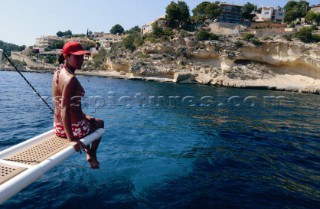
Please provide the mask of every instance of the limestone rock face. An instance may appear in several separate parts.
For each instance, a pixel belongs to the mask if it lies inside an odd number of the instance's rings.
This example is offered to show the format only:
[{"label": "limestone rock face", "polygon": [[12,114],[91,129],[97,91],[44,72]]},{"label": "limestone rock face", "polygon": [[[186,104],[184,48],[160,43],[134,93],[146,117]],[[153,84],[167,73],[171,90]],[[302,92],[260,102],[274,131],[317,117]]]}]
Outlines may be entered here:
[{"label": "limestone rock face", "polygon": [[195,80],[198,82],[196,83],[202,84],[206,84],[204,85],[210,84],[210,83],[213,79],[210,75],[201,73],[199,75],[195,77]]},{"label": "limestone rock face", "polygon": [[129,72],[130,66],[130,62],[127,61],[122,59],[110,60],[112,59],[107,59],[105,63],[105,65],[107,68],[108,69],[113,70],[111,71],[116,71],[120,72],[121,71],[125,72]]},{"label": "limestone rock face", "polygon": [[194,51],[188,56],[201,59],[209,59],[219,57],[219,53],[218,53],[214,51],[210,51],[203,49],[198,49]]},{"label": "limestone rock face", "polygon": [[175,74],[174,72],[174,77],[173,82],[178,83],[196,83],[195,76],[196,78],[196,75],[191,73],[181,72],[176,72]]},{"label": "limestone rock face", "polygon": [[173,74],[172,69],[159,66],[154,66],[149,64],[141,63],[137,63],[131,66],[130,72],[131,72],[133,76],[141,76],[146,77],[144,76],[153,77],[173,78]]},{"label": "limestone rock face", "polygon": [[197,42],[198,44],[197,40],[196,42],[194,38],[186,37],[185,39],[184,37],[185,44],[188,48],[192,48],[197,46],[198,45]]},{"label": "limestone rock face", "polygon": [[164,43],[158,43],[156,44],[149,44],[149,45],[142,48],[141,50],[144,54],[148,54],[163,53],[175,53],[175,50],[173,46],[162,44]]},{"label": "limestone rock face", "polygon": [[285,73],[298,74],[308,76],[319,79],[320,77],[320,48],[316,45],[307,46],[290,43],[280,42],[273,42],[269,43],[265,43],[259,47],[247,47],[240,50],[240,54],[237,59],[242,60],[249,60],[269,64],[279,68],[279,73]]},{"label": "limestone rock face", "polygon": [[186,44],[186,42],[184,38],[180,36],[176,36],[178,37],[174,37],[172,40],[172,42],[175,44],[173,45],[180,46],[185,46]]},{"label": "limestone rock face", "polygon": [[[120,57],[107,60],[106,65],[108,69],[130,73],[134,76],[139,77],[152,77],[167,78],[178,83],[193,83],[240,87],[264,87],[274,89],[285,89],[303,92],[320,92],[320,44],[305,44],[298,42],[289,42],[281,40],[273,41],[261,41],[261,44],[257,45],[233,36],[220,36],[219,41],[198,41],[193,34],[187,36],[175,35],[164,42],[152,43],[148,42],[134,51],[134,53],[128,52]],[[230,28],[232,34],[238,28]],[[287,81],[292,83],[287,85]]]}]

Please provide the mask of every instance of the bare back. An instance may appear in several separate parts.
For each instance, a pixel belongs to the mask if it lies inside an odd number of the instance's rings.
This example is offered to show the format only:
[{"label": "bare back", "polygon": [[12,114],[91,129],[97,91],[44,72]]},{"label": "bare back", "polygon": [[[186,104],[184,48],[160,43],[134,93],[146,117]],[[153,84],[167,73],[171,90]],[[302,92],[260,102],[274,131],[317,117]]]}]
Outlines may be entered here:
[{"label": "bare back", "polygon": [[67,72],[65,69],[62,68],[57,71],[54,74],[52,82],[52,93],[54,100],[55,111],[54,122],[61,122],[61,112],[63,109],[67,109],[67,113],[70,117],[71,123],[77,123],[85,117],[82,111],[81,106],[81,99],[84,94],[84,90],[75,76]]}]

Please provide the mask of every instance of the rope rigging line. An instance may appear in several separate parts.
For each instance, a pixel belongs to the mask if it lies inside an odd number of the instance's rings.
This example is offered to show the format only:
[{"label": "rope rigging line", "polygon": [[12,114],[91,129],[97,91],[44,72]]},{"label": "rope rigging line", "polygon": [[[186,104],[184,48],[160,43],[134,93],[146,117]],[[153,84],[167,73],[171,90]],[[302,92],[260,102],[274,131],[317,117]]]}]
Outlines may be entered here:
[{"label": "rope rigging line", "polygon": [[3,54],[4,56],[15,69],[22,77],[28,84],[33,90],[40,98],[47,106],[52,112],[53,114],[54,112],[54,111],[51,107],[43,98],[32,85],[17,68],[14,64],[4,52],[0,49],[0,55]]}]

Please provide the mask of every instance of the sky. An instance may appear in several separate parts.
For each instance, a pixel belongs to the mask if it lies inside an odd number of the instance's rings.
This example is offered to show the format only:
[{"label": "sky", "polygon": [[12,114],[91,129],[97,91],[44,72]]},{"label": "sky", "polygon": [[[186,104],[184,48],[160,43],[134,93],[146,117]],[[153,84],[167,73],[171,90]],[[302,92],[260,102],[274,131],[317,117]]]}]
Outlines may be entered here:
[{"label": "sky", "polygon": [[[146,23],[156,19],[165,14],[165,8],[173,0],[80,0],[0,0],[0,40],[13,44],[30,46],[35,44],[36,38],[49,35],[55,35],[59,31],[71,30],[73,34],[85,34],[88,29],[93,32],[103,32],[108,33],[114,24],[120,24],[126,30],[138,25],[140,27]],[[220,2],[225,2],[239,5],[243,5],[249,2],[254,4],[259,7],[264,6],[284,6],[288,0],[279,0],[275,1],[265,0],[220,0]],[[185,0],[191,12],[192,9],[205,0]],[[307,0],[312,5],[320,3],[320,0]]]}]

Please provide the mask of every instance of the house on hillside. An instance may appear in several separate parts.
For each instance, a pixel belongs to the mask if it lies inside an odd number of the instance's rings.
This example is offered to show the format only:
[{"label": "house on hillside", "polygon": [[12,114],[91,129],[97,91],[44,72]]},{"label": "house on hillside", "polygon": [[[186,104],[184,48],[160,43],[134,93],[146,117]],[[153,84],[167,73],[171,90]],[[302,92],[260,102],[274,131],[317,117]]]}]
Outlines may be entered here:
[{"label": "house on hillside", "polygon": [[241,10],[242,6],[233,4],[224,3],[220,3],[219,5],[222,10],[221,14],[218,16],[217,21],[219,22],[236,23],[241,23],[242,21],[242,14]]},{"label": "house on hillside", "polygon": [[314,5],[310,7],[310,10],[316,13],[320,13],[320,4],[316,5]]},{"label": "house on hillside", "polygon": [[43,49],[48,47],[54,45],[55,42],[61,40],[62,40],[62,39],[56,36],[42,36],[38,38],[36,38],[36,43],[34,48]]},{"label": "house on hillside", "polygon": [[273,7],[262,7],[261,9],[261,13],[256,13],[256,16],[252,19],[256,22],[269,22],[267,21],[276,22],[284,22],[285,11],[280,7],[275,8]]},{"label": "house on hillside", "polygon": [[141,27],[142,33],[143,34],[151,33],[153,29],[152,26],[152,25],[154,22],[155,21],[150,21],[152,22],[149,22],[145,24]]},{"label": "house on hillside", "polygon": [[96,33],[95,31],[94,35],[93,40],[100,43],[101,47],[107,49],[109,49],[112,44],[112,43],[116,43],[121,41],[127,36],[125,35],[119,35],[107,33]]},{"label": "house on hillside", "polygon": [[151,33],[153,30],[153,26],[152,28],[153,23],[157,22],[159,27],[166,27],[168,26],[168,22],[165,18],[165,15],[164,15],[162,16],[161,16],[155,20],[147,23],[141,27],[142,34],[143,34]]},{"label": "house on hillside", "polygon": [[[62,49],[56,49],[55,44],[58,41],[62,41],[66,42],[73,41],[79,42],[82,46],[92,45],[93,41],[88,39],[86,36],[82,37],[62,38],[55,36],[41,36],[40,38],[36,38],[36,43],[33,47],[33,53],[36,56],[32,58],[38,62],[45,63],[56,63],[60,54],[62,53]],[[88,55],[85,55],[84,58],[87,59],[92,59],[92,56]],[[90,51],[91,53],[91,48]]]}]

